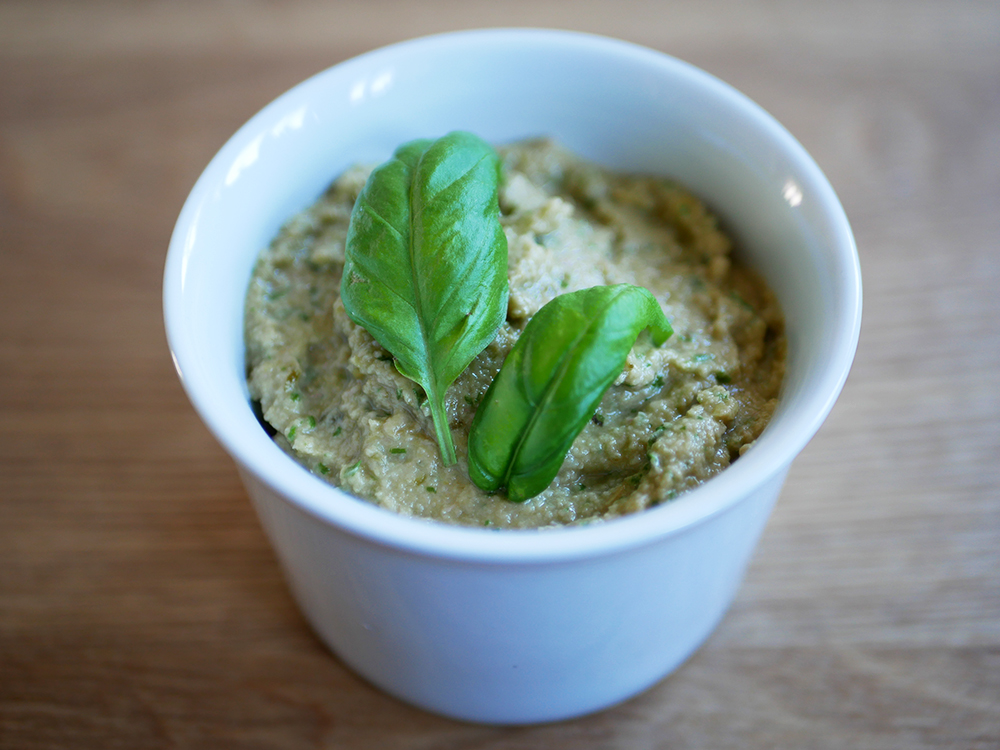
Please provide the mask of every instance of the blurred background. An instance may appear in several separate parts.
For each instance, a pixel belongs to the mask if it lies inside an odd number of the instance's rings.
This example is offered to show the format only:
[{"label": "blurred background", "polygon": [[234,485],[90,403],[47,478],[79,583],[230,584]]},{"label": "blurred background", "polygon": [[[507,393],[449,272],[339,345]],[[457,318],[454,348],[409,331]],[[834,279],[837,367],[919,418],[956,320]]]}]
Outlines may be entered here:
[{"label": "blurred background", "polygon": [[[993,2],[653,2],[533,1],[65,2],[0,1],[0,747],[475,748],[995,748],[1000,746],[1000,149],[1000,4]],[[865,283],[864,325],[855,369],[832,416],[794,467],[735,604],[716,633],[686,665],[646,694],[598,715],[545,727],[506,729],[457,724],[397,703],[355,677],[316,640],[296,610],[232,466],[189,407],[172,368],[160,320],[160,283],[170,231],[187,193],[210,158],[246,119],[293,84],[355,54],[418,35],[487,26],[557,27],[619,37],[677,56],[732,84],[767,109],[803,143],[836,188],[855,230]]]}]

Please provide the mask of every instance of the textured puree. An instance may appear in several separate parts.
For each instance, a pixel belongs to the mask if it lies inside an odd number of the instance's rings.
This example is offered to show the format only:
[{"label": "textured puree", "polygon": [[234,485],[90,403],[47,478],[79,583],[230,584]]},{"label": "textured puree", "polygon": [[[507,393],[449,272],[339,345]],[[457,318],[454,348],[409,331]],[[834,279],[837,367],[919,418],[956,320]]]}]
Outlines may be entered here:
[{"label": "textured puree", "polygon": [[[358,166],[345,171],[314,206],[291,219],[257,262],[245,303],[248,386],[278,444],[310,470],[357,496],[400,513],[466,525],[509,528],[586,522],[635,512],[672,499],[724,469],[750,446],[771,418],[784,374],[785,344],[781,312],[774,297],[757,275],[731,259],[731,243],[702,203],[677,184],[659,178],[614,174],[578,159],[547,140],[532,140],[500,148],[506,175],[500,191],[501,220],[508,242],[510,294],[507,317],[496,337],[447,391],[445,405],[459,460],[454,466],[443,465],[424,392],[395,369],[391,356],[347,316],[339,297],[345,239],[352,207],[370,169]],[[615,282],[644,286],[657,297],[675,333],[659,348],[643,333],[589,424],[576,439],[554,483],[524,504],[485,494],[469,481],[466,455],[468,430],[479,402],[526,322],[542,305],[561,293]]]}]

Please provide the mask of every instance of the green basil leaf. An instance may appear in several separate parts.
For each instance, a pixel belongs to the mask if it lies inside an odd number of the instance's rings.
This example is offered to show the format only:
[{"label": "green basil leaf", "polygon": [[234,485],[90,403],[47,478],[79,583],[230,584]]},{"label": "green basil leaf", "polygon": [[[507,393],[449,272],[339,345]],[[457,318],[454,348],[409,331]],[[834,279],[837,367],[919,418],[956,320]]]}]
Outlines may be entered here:
[{"label": "green basil leaf", "polygon": [[416,140],[399,147],[391,159],[373,171],[353,207],[346,242],[346,258],[341,293],[348,315],[394,356],[398,371],[424,388],[445,464],[455,464],[456,455],[444,405],[445,390],[494,337],[506,314],[508,293],[506,239],[499,221],[498,190],[502,164],[492,146],[470,133],[453,132],[436,141]]},{"label": "green basil leaf", "polygon": [[653,295],[644,288],[626,284],[585,289],[554,298],[532,317],[488,390],[471,426],[469,441],[469,473],[474,483],[489,493],[505,488],[509,499],[520,502],[533,497],[546,488],[556,476],[574,439],[594,414],[604,394],[622,370],[626,359],[640,332],[648,327],[657,347],[673,333],[670,325]]}]

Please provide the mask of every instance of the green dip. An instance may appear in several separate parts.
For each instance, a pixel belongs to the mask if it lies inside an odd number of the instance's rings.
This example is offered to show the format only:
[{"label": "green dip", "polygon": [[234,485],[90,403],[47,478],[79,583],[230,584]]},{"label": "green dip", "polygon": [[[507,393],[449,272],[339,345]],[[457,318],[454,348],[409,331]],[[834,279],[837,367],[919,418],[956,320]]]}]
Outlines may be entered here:
[{"label": "green dip", "polygon": [[[731,258],[732,243],[703,204],[681,186],[661,178],[615,174],[578,159],[547,140],[531,140],[500,148],[506,174],[500,193],[501,220],[508,240],[510,296],[507,319],[492,342],[448,390],[446,405],[459,463],[444,467],[422,389],[396,371],[390,355],[364,330],[349,320],[339,297],[345,241],[352,206],[371,169],[357,166],[345,171],[313,206],[289,220],[256,264],[247,295],[244,321],[249,390],[280,446],[312,472],[353,495],[402,514],[479,527],[521,528],[590,522],[636,512],[673,499],[727,467],[751,446],[771,418],[782,382],[786,349],[781,312],[774,296],[758,276]],[[644,286],[656,296],[676,332],[661,348],[641,334],[620,377],[605,395],[598,412],[575,441],[556,480],[541,494],[521,504],[484,493],[469,481],[466,457],[467,434],[477,406],[527,320],[545,303],[563,292],[621,282]]]}]

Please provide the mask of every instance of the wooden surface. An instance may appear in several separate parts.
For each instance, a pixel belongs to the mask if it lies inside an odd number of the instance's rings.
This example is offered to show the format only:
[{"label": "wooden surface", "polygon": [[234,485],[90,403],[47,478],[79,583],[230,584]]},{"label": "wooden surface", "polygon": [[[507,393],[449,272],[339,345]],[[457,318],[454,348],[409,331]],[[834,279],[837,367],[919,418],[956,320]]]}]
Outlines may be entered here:
[{"label": "wooden surface", "polygon": [[[0,747],[5,748],[580,748],[1000,748],[1000,163],[1000,7],[995,3],[655,2],[316,2],[108,3],[0,2]],[[315,639],[298,614],[231,464],[189,407],[170,363],[161,324],[159,283],[168,239],[181,203],[206,162],[240,124],[284,89],[325,67],[375,46],[430,32],[490,25],[554,26],[601,32],[674,53],[735,85],[772,112],[813,154],[840,194],[857,236],[865,282],[865,318],[856,367],[830,420],[796,463],[736,602],[719,629],[685,666],[643,696],[599,715],[551,726],[505,729],[455,723],[397,703],[355,677]]]}]

